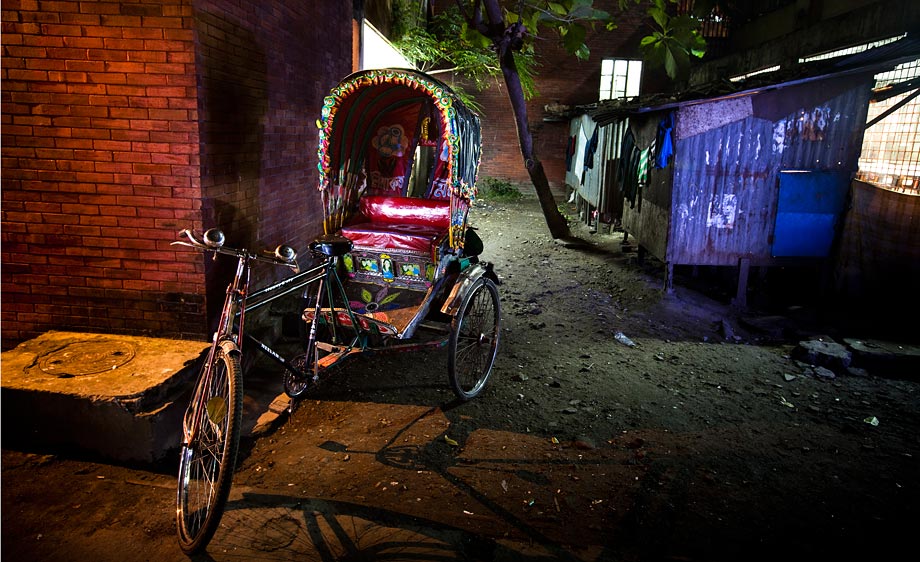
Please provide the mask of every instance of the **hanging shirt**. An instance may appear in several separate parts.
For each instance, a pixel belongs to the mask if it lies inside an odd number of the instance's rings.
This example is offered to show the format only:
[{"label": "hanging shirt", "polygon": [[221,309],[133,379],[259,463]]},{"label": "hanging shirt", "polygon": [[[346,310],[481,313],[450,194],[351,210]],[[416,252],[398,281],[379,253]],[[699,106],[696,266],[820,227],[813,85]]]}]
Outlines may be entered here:
[{"label": "hanging shirt", "polygon": [[655,168],[666,168],[670,157],[673,153],[672,135],[673,123],[673,115],[669,112],[659,123],[656,137],[657,153],[655,163]]}]

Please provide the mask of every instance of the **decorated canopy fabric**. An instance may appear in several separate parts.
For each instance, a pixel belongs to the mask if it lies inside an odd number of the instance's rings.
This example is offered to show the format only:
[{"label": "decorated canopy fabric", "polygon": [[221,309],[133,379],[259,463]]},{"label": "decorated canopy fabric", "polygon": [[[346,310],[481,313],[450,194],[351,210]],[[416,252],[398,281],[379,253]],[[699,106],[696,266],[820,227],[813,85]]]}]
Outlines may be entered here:
[{"label": "decorated canopy fabric", "polygon": [[468,200],[475,197],[475,184],[481,153],[480,125],[478,117],[462,103],[447,85],[421,72],[405,69],[385,69],[358,72],[344,79],[324,100],[319,139],[319,189],[325,191],[342,186],[359,188],[365,185],[371,194],[404,194],[415,149],[419,144],[436,147],[434,170],[426,196],[442,198],[454,195]]}]

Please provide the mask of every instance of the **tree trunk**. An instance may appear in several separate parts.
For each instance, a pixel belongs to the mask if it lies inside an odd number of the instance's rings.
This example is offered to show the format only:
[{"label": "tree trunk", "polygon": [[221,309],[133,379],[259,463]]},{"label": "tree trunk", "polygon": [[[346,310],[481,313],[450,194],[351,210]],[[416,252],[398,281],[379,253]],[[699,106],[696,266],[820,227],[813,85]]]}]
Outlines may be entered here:
[{"label": "tree trunk", "polygon": [[552,236],[557,239],[571,237],[567,221],[559,211],[543,166],[533,153],[533,140],[529,129],[525,97],[511,47],[510,48],[511,36],[506,33],[498,0],[485,0],[484,5],[491,24],[490,34],[498,32],[501,38],[495,41],[498,51],[500,65],[514,114],[522,156],[540,203],[548,227]]}]

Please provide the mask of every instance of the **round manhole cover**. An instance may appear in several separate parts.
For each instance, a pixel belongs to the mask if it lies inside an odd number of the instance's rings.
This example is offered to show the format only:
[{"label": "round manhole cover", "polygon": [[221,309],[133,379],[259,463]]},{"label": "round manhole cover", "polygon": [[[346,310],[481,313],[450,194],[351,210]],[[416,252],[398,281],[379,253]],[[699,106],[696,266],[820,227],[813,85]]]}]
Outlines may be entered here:
[{"label": "round manhole cover", "polygon": [[101,373],[112,370],[131,361],[135,357],[136,350],[133,344],[114,340],[100,340],[94,341],[72,343],[49,353],[40,358],[38,364],[41,370],[49,374],[61,377],[81,376]]}]

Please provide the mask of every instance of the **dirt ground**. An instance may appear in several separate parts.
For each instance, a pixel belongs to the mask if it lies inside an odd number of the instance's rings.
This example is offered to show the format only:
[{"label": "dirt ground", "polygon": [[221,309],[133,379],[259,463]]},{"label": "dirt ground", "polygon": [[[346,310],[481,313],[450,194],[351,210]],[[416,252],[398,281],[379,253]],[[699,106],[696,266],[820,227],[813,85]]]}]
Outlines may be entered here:
[{"label": "dirt ground", "polygon": [[[593,232],[573,220],[574,230],[587,244],[576,248],[550,239],[535,200],[477,203],[472,216],[501,280],[502,340],[494,372],[486,391],[472,402],[457,404],[447,386],[445,350],[358,359],[300,403],[290,417],[270,433],[245,442],[224,521],[203,560],[883,560],[913,549],[920,508],[920,380],[857,370],[830,375],[794,358],[794,349],[801,338],[870,337],[883,326],[838,323],[839,315],[808,306],[819,292],[809,287],[812,277],[757,281],[747,312],[729,306],[735,286],[720,273],[680,270],[673,293],[662,292],[663,267],[653,259],[638,264],[635,246],[622,246],[623,233]],[[174,458],[154,467],[127,467],[58,452],[4,449],[2,472],[2,555],[11,560],[182,560],[173,531]]]}]

